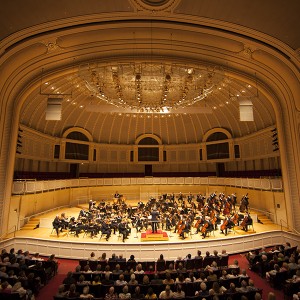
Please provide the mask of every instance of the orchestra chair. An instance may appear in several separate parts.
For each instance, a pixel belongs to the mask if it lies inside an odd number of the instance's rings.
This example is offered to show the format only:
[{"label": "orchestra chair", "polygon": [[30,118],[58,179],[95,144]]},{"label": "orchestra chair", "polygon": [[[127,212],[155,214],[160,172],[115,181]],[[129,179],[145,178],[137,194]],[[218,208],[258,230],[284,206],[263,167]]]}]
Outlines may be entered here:
[{"label": "orchestra chair", "polygon": [[173,260],[166,260],[166,264],[165,262],[166,266],[166,269],[168,269],[170,264],[173,264],[173,269],[175,265],[175,261]]},{"label": "orchestra chair", "polygon": [[208,257],[205,256],[203,259],[203,268],[204,268],[209,265],[211,265],[214,260],[214,258],[210,256]]},{"label": "orchestra chair", "polygon": [[194,268],[197,270],[199,270],[203,268],[203,259],[194,259],[194,265],[195,263]]},{"label": "orchestra chair", "polygon": [[130,271],[132,268],[135,272],[136,268],[137,262],[135,261],[127,261],[126,264],[126,269]]},{"label": "orchestra chair", "polygon": [[223,269],[228,267],[228,264],[229,256],[221,256],[219,262],[219,266],[222,270]]},{"label": "orchestra chair", "polygon": [[76,233],[76,228],[71,229],[73,228],[68,226],[67,229],[67,236],[72,235],[72,233],[75,237]]},{"label": "orchestra chair", "polygon": [[185,268],[188,270],[186,271],[190,271],[194,269],[195,269],[195,259],[187,259],[185,262]]},{"label": "orchestra chair", "polygon": [[98,263],[100,263],[98,261],[94,261],[90,260],[92,261],[88,261],[89,266],[92,271],[96,271]]},{"label": "orchestra chair", "polygon": [[164,261],[157,261],[156,264],[156,271],[159,272],[164,272],[166,269],[166,262]]},{"label": "orchestra chair", "polygon": [[79,262],[80,267],[81,265],[81,270],[83,270],[85,266],[89,264],[88,260],[84,259],[80,259]]},{"label": "orchestra chair", "polygon": [[[53,221],[52,224],[52,228],[53,226],[51,233],[52,235],[53,233],[54,230],[56,235],[56,228],[53,224]],[[60,231],[60,227],[58,227],[58,231]]]}]

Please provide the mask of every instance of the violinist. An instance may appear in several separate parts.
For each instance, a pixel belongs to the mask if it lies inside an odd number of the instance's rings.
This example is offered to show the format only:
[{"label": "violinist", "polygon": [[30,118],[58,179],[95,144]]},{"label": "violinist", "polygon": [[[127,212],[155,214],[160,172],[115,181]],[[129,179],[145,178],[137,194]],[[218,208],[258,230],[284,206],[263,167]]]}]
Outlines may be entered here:
[{"label": "violinist", "polygon": [[62,213],[61,214],[60,220],[61,224],[61,229],[67,229],[69,224],[68,216],[67,218],[64,212]]},{"label": "violinist", "polygon": [[183,194],[180,192],[178,196],[178,202],[183,201]]},{"label": "violinist", "polygon": [[172,219],[170,217],[169,213],[167,213],[166,216],[166,229],[167,231],[171,231],[172,226],[173,228]]},{"label": "violinist", "polygon": [[71,219],[70,217],[69,227],[69,231],[71,232],[75,232],[75,236],[78,237],[79,237],[79,233],[84,229],[84,227],[81,222],[82,221],[78,221],[76,222],[74,217],[72,217]]},{"label": "violinist", "polygon": [[189,202],[191,204],[193,197],[193,196],[190,192],[187,197],[188,204]]},{"label": "violinist", "polygon": [[135,227],[137,232],[140,232],[143,227],[143,223],[141,217],[141,215],[140,214],[136,216],[135,221]]},{"label": "violinist", "polygon": [[122,221],[119,225],[118,230],[119,228],[119,235],[120,233],[123,237],[123,241],[124,243],[126,238],[127,239],[129,234],[128,230],[126,226],[126,222],[124,221]]},{"label": "violinist", "polygon": [[108,240],[111,235],[111,229],[109,225],[109,221],[107,220],[105,221],[103,221],[101,225],[101,230],[100,228],[101,233],[106,235],[106,241],[108,241]]}]

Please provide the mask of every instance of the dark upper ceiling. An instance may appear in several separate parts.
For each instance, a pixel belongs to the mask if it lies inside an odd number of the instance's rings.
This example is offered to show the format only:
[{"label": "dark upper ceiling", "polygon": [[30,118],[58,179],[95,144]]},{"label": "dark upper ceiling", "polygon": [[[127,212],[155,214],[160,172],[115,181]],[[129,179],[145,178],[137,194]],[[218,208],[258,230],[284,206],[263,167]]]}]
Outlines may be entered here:
[{"label": "dark upper ceiling", "polygon": [[[165,144],[197,143],[201,141],[205,133],[211,128],[220,127],[228,129],[234,137],[241,137],[275,124],[275,114],[271,103],[263,94],[258,93],[254,84],[235,78],[229,78],[229,84],[206,99],[203,105],[212,109],[213,114],[172,114],[160,115],[156,114],[100,113],[96,111],[90,111],[86,109],[89,104],[97,102],[85,88],[77,74],[59,74],[46,85],[41,86],[44,92],[62,94],[72,92],[72,97],[65,97],[63,102],[62,121],[45,121],[45,113],[47,102],[47,96],[41,95],[39,87],[32,91],[21,111],[20,122],[25,125],[44,133],[59,137],[69,127],[76,126],[84,128],[90,132],[96,142],[122,144],[132,144],[139,135],[145,133],[152,133],[158,135]],[[300,20],[298,16],[300,9],[300,1],[292,0],[288,2],[273,0],[236,1],[232,0],[223,1],[213,0],[174,0],[166,1],[144,0],[112,0],[108,1],[92,0],[87,1],[77,0],[62,0],[58,1],[46,0],[7,1],[0,9],[0,38],[2,39],[19,31],[40,24],[60,20],[66,20],[65,26],[72,23],[73,17],[81,19],[81,23],[89,23],[97,14],[100,23],[102,15],[106,17],[110,15],[113,21],[118,22],[120,16],[130,15],[133,23],[135,17],[139,20],[145,18],[151,18],[161,20],[166,16],[175,24],[184,18],[185,22],[189,18],[198,23],[209,24],[209,20],[220,21],[219,28],[226,22],[227,28],[236,24],[253,29],[253,34],[257,32],[266,34],[279,40],[295,50],[300,47]],[[239,95],[251,98],[254,109],[254,122],[239,122]],[[166,12],[139,11],[137,3],[156,3],[175,3],[176,5]],[[114,48],[107,43],[107,53],[114,55]],[[120,29],[117,38],[113,37],[113,44],[118,39],[122,40],[122,30]],[[136,30],[138,34],[144,30],[138,23]],[[157,53],[163,57],[165,51],[162,47]],[[169,42],[169,47],[175,47],[175,34],[174,41]],[[136,45],[130,44],[131,51]],[[160,6],[153,6],[155,11]],[[186,53],[181,53],[181,60]],[[142,48],[141,53],[146,52]],[[166,37],[170,39],[170,34]]]},{"label": "dark upper ceiling", "polygon": [[[274,37],[288,45],[295,50],[300,48],[300,20],[299,16],[300,6],[300,0],[294,0],[285,1],[281,0],[258,0],[244,1],[228,0],[224,1],[216,0],[185,0],[179,2],[173,13],[218,20],[240,25],[250,28]],[[63,19],[81,16],[103,13],[129,12],[134,10],[129,0],[108,0],[110,1],[92,0],[85,1],[79,0],[62,0],[58,1],[48,0],[14,0],[2,2],[0,13],[0,40],[11,34],[26,28],[43,23]]]}]

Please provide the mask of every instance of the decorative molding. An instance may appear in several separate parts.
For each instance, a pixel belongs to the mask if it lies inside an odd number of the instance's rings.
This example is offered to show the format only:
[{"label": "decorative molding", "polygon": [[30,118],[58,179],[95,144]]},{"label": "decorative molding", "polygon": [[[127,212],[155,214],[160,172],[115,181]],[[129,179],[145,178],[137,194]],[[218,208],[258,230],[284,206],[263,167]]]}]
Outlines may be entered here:
[{"label": "decorative molding", "polygon": [[47,53],[56,52],[54,51],[61,50],[61,47],[58,45],[57,40],[56,38],[55,40],[44,42],[44,44],[47,48]]},{"label": "decorative molding", "polygon": [[252,58],[252,54],[253,54],[255,50],[250,46],[248,45],[244,45],[244,49],[240,52],[238,53],[246,57],[251,58]]},{"label": "decorative molding", "polygon": [[176,6],[182,1],[180,0],[129,0],[134,8],[138,11],[142,11],[161,12],[169,12],[173,11]]}]

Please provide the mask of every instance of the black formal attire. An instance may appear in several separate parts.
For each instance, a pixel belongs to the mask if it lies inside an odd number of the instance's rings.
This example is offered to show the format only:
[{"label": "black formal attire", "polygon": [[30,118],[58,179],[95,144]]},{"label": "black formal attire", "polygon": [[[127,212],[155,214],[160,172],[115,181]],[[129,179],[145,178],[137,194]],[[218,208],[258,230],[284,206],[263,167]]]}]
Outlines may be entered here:
[{"label": "black formal attire", "polygon": [[55,217],[54,221],[52,223],[54,229],[55,229],[58,237],[59,234],[59,228],[61,228],[61,223],[59,217]]},{"label": "black formal attire", "polygon": [[151,213],[151,219],[152,233],[157,232],[158,222],[159,216],[159,212],[157,210],[153,210]]},{"label": "black formal attire", "polygon": [[119,228],[119,233],[123,235],[123,243],[125,240],[128,236],[128,231],[126,227],[125,223],[121,222],[118,227],[119,227],[118,230]]},{"label": "black formal attire", "polygon": [[101,228],[101,230],[102,234],[106,234],[106,240],[108,240],[111,234],[111,230],[108,224],[104,222],[103,221]]}]

